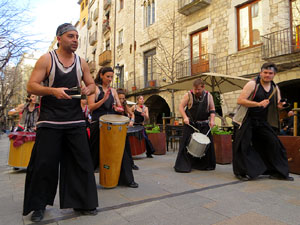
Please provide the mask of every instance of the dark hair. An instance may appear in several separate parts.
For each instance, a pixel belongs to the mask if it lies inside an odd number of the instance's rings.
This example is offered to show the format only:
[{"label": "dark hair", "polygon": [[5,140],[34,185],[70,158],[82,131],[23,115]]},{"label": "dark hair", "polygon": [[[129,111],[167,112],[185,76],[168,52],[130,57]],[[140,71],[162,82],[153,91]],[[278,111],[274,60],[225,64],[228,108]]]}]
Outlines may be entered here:
[{"label": "dark hair", "polygon": [[275,74],[276,73],[278,72],[278,68],[277,67],[274,63],[270,62],[266,63],[264,63],[261,68],[261,72],[262,71],[266,69],[269,69],[274,70]]},{"label": "dark hair", "polygon": [[100,68],[97,74],[95,79],[94,80],[95,83],[98,84],[102,84],[102,80],[100,76],[101,73],[102,75],[102,71],[103,67],[101,68]]},{"label": "dark hair", "polygon": [[100,75],[102,74],[103,75],[108,72],[114,72],[114,70],[110,67],[102,67],[98,72],[94,81],[95,81],[96,84],[102,84],[102,79]]},{"label": "dark hair", "polygon": [[200,78],[196,79],[193,83],[193,86],[196,87],[200,85],[203,86],[205,84],[203,80]]},{"label": "dark hair", "polygon": [[118,88],[117,90],[117,94],[124,94],[125,96],[125,90],[121,88]]}]

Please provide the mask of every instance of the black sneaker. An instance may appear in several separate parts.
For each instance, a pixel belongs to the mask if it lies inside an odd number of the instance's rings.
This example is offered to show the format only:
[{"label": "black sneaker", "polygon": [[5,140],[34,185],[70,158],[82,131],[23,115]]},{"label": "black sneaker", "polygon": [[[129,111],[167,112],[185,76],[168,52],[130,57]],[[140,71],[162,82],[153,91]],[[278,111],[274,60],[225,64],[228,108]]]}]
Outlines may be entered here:
[{"label": "black sneaker", "polygon": [[80,213],[82,215],[97,215],[98,212],[96,208],[94,209],[88,209],[74,208],[73,210],[76,212]]},{"label": "black sneaker", "polygon": [[41,220],[45,217],[44,216],[45,209],[39,209],[41,210],[36,210],[32,213],[31,220],[33,222],[38,222],[43,221]]},{"label": "black sneaker", "polygon": [[290,181],[294,181],[294,178],[290,176],[284,177],[277,175],[271,175],[270,174],[269,179],[283,180]]},{"label": "black sneaker", "polygon": [[251,179],[252,178],[247,175],[236,175],[236,178],[242,181],[250,181]]},{"label": "black sneaker", "polygon": [[139,185],[135,182],[133,180],[129,185],[128,183],[128,187],[134,188],[138,188]]},{"label": "black sneaker", "polygon": [[153,156],[151,155],[147,155],[147,158],[153,158]]},{"label": "black sneaker", "polygon": [[139,167],[138,166],[134,164],[133,166],[132,164],[132,169],[135,170],[139,170]]}]

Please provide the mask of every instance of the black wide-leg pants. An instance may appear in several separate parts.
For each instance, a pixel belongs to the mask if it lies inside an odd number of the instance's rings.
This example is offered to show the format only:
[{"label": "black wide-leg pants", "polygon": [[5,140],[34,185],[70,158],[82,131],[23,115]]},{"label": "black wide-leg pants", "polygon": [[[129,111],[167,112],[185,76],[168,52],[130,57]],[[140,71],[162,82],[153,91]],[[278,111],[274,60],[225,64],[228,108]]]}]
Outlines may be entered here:
[{"label": "black wide-leg pants", "polygon": [[98,206],[98,201],[96,185],[93,169],[93,165],[90,153],[87,133],[85,127],[76,127],[78,128],[66,129],[38,128],[36,136],[36,141],[32,151],[31,158],[27,170],[25,185],[24,202],[23,215],[27,215],[34,210],[43,209],[48,205],[53,205],[58,183],[59,182],[60,208],[70,208],[93,209]]}]

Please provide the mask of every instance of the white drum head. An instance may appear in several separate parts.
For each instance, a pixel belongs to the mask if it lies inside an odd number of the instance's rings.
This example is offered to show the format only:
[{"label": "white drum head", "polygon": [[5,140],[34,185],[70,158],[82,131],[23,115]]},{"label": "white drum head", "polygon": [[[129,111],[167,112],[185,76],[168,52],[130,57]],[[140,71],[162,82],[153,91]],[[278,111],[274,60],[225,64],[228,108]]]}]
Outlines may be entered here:
[{"label": "white drum head", "polygon": [[206,145],[210,143],[210,139],[205,135],[201,133],[193,133],[192,136],[193,139],[197,142],[201,144],[206,144]]},{"label": "white drum head", "polygon": [[104,123],[115,124],[119,124],[117,125],[129,123],[130,119],[128,117],[120,115],[112,114],[106,114],[108,115],[104,115],[99,118],[99,121]]}]

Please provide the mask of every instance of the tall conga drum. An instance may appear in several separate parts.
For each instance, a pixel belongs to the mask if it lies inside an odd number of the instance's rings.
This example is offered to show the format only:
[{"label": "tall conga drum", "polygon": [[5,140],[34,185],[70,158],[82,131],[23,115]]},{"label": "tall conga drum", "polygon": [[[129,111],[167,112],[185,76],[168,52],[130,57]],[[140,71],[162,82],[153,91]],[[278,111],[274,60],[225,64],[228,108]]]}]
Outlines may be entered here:
[{"label": "tall conga drum", "polygon": [[100,174],[100,185],[106,188],[112,188],[117,186],[120,174],[122,159],[124,151],[126,137],[127,131],[127,126],[129,122],[129,118],[121,115],[110,114],[101,116],[99,120],[100,132]]},{"label": "tall conga drum", "polygon": [[9,134],[10,142],[10,148],[8,161],[8,165],[9,165],[15,168],[27,168],[27,167],[29,163],[33,146],[35,142],[36,133],[32,132],[13,132]]},{"label": "tall conga drum", "polygon": [[146,151],[145,139],[143,133],[144,127],[142,126],[135,126],[133,127],[129,127],[127,131],[127,134],[129,139],[132,156],[134,156],[142,154]]}]

